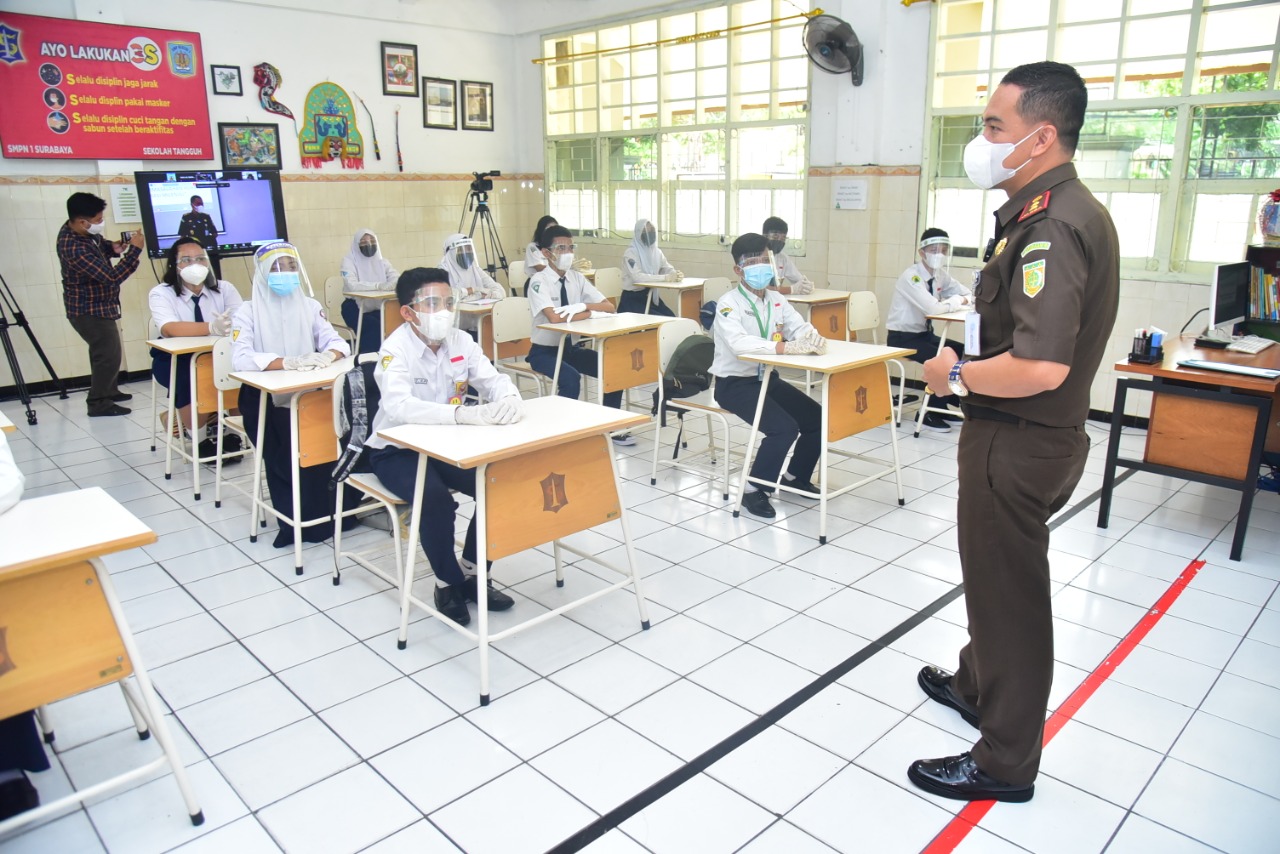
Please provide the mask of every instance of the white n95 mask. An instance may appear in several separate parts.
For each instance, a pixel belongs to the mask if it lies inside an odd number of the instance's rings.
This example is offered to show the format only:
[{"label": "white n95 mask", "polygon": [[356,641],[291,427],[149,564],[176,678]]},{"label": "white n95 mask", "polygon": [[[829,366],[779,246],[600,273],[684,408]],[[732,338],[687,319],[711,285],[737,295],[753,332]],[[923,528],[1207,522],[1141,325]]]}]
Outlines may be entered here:
[{"label": "white n95 mask", "polygon": [[1028,157],[1027,161],[1013,169],[1003,166],[1004,161],[1018,146],[1040,130],[1042,126],[1035,129],[1016,143],[992,143],[981,133],[967,144],[964,151],[963,163],[966,174],[974,184],[985,190],[995,187],[1012,177],[1033,158]]}]

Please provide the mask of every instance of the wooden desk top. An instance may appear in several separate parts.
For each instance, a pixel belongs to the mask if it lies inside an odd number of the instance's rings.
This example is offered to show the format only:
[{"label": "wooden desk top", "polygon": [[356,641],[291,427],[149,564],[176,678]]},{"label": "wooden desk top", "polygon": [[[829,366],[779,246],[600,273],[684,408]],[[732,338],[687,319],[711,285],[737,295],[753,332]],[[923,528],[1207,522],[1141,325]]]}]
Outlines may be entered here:
[{"label": "wooden desk top", "polygon": [[654,328],[664,323],[671,322],[676,318],[628,312],[602,317],[569,322],[539,324],[537,328],[552,331],[577,335],[588,338],[605,338]]},{"label": "wooden desk top", "polygon": [[16,426],[4,413],[0,412],[0,432],[9,433],[15,432],[18,428]]},{"label": "wooden desk top", "polygon": [[233,372],[230,376],[242,383],[269,393],[286,393],[315,390],[331,385],[342,374],[352,369],[354,362],[353,357],[346,357],[336,361],[326,368],[312,371],[289,371],[291,370]]},{"label": "wooden desk top", "polygon": [[492,313],[493,307],[499,300],[493,299],[487,299],[482,301],[472,302],[463,302],[457,304],[457,311],[464,314],[483,315]]},{"label": "wooden desk top", "polygon": [[525,400],[523,420],[513,424],[477,427],[458,425],[402,425],[378,432],[379,436],[397,444],[462,468],[471,468],[588,436],[639,426],[651,422],[648,416],[556,396]]},{"label": "wooden desk top", "polygon": [[171,355],[178,355],[207,352],[212,351],[220,336],[194,336],[190,337],[166,337],[151,339],[146,342],[149,346]]},{"label": "wooden desk top", "polygon": [[102,489],[95,487],[73,492],[60,493],[23,500],[0,516],[0,541],[5,547],[0,552],[0,577],[9,578],[105,555],[156,542],[156,534]]},{"label": "wooden desk top", "polygon": [[356,298],[383,300],[388,300],[397,298],[395,290],[380,290],[352,291],[344,290],[343,295],[347,297]]},{"label": "wooden desk top", "polygon": [[807,294],[784,294],[788,301],[795,304],[806,304],[810,305],[849,300],[850,292],[831,289],[816,289]]},{"label": "wooden desk top", "polygon": [[973,311],[973,309],[964,309],[940,314],[926,315],[926,319],[947,322],[963,322]]},{"label": "wooden desk top", "polygon": [[1196,359],[1262,368],[1280,369],[1280,344],[1273,345],[1257,354],[1240,353],[1222,349],[1201,348],[1195,347],[1194,336],[1166,340],[1163,363],[1156,365],[1148,365],[1121,360],[1114,365],[1116,372],[1143,375],[1272,394],[1280,388],[1280,379],[1273,380],[1217,371],[1197,370],[1176,365],[1179,360]]},{"label": "wooden desk top", "polygon": [[827,352],[823,355],[780,355],[763,353],[740,355],[741,360],[775,366],[826,373],[836,373],[897,358],[904,358],[917,352],[911,349],[836,340],[827,340]]},{"label": "wooden desk top", "polygon": [[667,289],[681,291],[692,290],[702,288],[705,282],[702,278],[687,277],[677,282],[635,282],[637,286],[650,289]]}]

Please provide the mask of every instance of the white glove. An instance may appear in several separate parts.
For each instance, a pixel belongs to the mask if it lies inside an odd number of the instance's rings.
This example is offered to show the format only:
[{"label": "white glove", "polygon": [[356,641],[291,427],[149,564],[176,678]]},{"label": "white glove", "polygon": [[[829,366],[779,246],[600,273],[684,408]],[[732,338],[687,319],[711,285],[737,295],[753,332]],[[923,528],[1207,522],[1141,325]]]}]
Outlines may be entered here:
[{"label": "white glove", "polygon": [[562,321],[568,321],[574,316],[587,310],[584,302],[577,302],[554,310],[561,317]]},{"label": "white glove", "polygon": [[806,278],[801,280],[801,282],[793,284],[791,287],[791,293],[799,295],[804,295],[812,293],[814,289],[814,283]]},{"label": "white glove", "polygon": [[589,259],[581,258],[574,261],[571,268],[576,271],[589,271],[593,269],[593,264]]},{"label": "white glove", "polygon": [[678,282],[682,279],[682,275],[677,270],[666,273],[663,280],[670,283]]},{"label": "white glove", "polygon": [[229,310],[215,315],[214,319],[209,324],[209,331],[211,335],[218,336],[224,336],[228,335],[231,329],[231,314]]},{"label": "white glove", "polygon": [[282,366],[284,370],[302,371],[309,371],[317,369],[317,365],[310,361],[308,356],[295,356],[293,357],[284,357],[282,361]]},{"label": "white glove", "polygon": [[300,360],[305,364],[309,364],[312,369],[319,369],[327,367],[335,361],[335,355],[330,351],[327,350],[300,357]]},{"label": "white glove", "polygon": [[481,415],[488,424],[509,424],[522,420],[524,413],[523,399],[518,396],[509,396],[476,408],[482,410]]},{"label": "white glove", "polygon": [[684,277],[684,272],[676,270],[675,273],[677,282],[683,281]]},{"label": "white glove", "polygon": [[812,352],[820,355],[825,354],[827,347],[827,339],[815,330],[809,330],[801,336],[800,340],[812,348]]}]

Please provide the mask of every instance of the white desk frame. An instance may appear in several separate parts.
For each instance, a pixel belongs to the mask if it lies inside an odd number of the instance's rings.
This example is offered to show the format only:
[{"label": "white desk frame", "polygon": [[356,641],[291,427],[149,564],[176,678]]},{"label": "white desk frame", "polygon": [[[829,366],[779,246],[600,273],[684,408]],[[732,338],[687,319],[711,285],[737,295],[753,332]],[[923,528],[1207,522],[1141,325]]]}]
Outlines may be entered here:
[{"label": "white desk frame", "polygon": [[[377,313],[381,322],[381,340],[385,340],[386,334],[386,319],[384,315],[387,301],[396,299],[396,290],[343,291],[343,297],[355,299],[359,309],[356,332],[356,341],[352,351],[359,351],[364,319],[366,314],[364,301],[379,301]],[[371,311],[367,313],[375,313]]]},{"label": "white desk frame", "polygon": [[[170,355],[170,377],[167,408],[168,418],[165,433],[165,479],[170,480],[172,476],[172,459],[175,451],[183,460],[191,463],[193,482],[193,498],[198,501],[201,497],[200,464],[204,462],[215,462],[218,456],[199,458],[200,429],[195,424],[198,414],[198,397],[196,359],[200,354],[212,352],[219,336],[193,336],[189,337],[163,337],[146,341],[147,345]],[[174,442],[173,431],[176,413],[175,400],[176,377],[179,359],[183,355],[189,355],[190,407],[193,425],[191,432],[192,450],[188,453],[180,433],[178,442]],[[186,429],[184,424],[179,431]]]},{"label": "white desk frame", "polygon": [[[558,379],[561,368],[566,343],[572,334],[596,341],[647,331],[674,320],[670,317],[633,313],[621,313],[575,321],[554,323],[540,323],[537,328],[562,333],[558,343],[557,359],[551,392],[556,395],[558,388]],[[604,360],[604,348],[596,345],[597,363],[597,403],[603,406],[605,391]],[[654,352],[655,366],[659,353]]]},{"label": "white desk frame", "polygon": [[[952,323],[964,323],[966,318],[972,313],[971,308],[937,315],[926,315],[926,320],[941,322],[942,326],[936,356],[941,354],[948,341],[948,334]],[[959,415],[962,419],[964,414],[942,407],[930,406],[930,400],[937,396],[926,386],[924,390],[923,397],[915,420],[914,437],[919,438],[925,415],[930,412],[952,416]],[[963,341],[961,341],[961,350],[963,353]]]},{"label": "white desk frame", "polygon": [[[674,313],[676,317],[682,317],[683,299],[685,293],[703,290],[706,278],[686,277],[676,282],[635,282],[634,284],[646,290],[646,300],[644,314],[649,315],[652,309],[654,291],[669,290],[676,293],[676,303]],[[699,320],[695,317],[690,319]]]}]

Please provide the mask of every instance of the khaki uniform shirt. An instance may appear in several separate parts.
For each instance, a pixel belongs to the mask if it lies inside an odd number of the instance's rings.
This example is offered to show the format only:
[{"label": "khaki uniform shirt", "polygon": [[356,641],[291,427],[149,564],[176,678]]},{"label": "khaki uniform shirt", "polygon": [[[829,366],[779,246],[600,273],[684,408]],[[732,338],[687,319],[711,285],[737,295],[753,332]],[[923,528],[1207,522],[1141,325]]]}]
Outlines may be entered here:
[{"label": "khaki uniform shirt", "polygon": [[997,211],[996,242],[974,286],[975,307],[981,318],[979,360],[1010,352],[1018,358],[1056,362],[1070,367],[1067,377],[1059,388],[1023,398],[995,398],[973,393],[967,401],[1046,425],[1060,427],[1083,425],[1088,416],[1091,385],[1109,339],[1117,313],[1119,286],[1119,250],[1117,234],[1109,213],[1079,180],[1074,165],[1067,163],[1050,170],[1014,195]]}]

